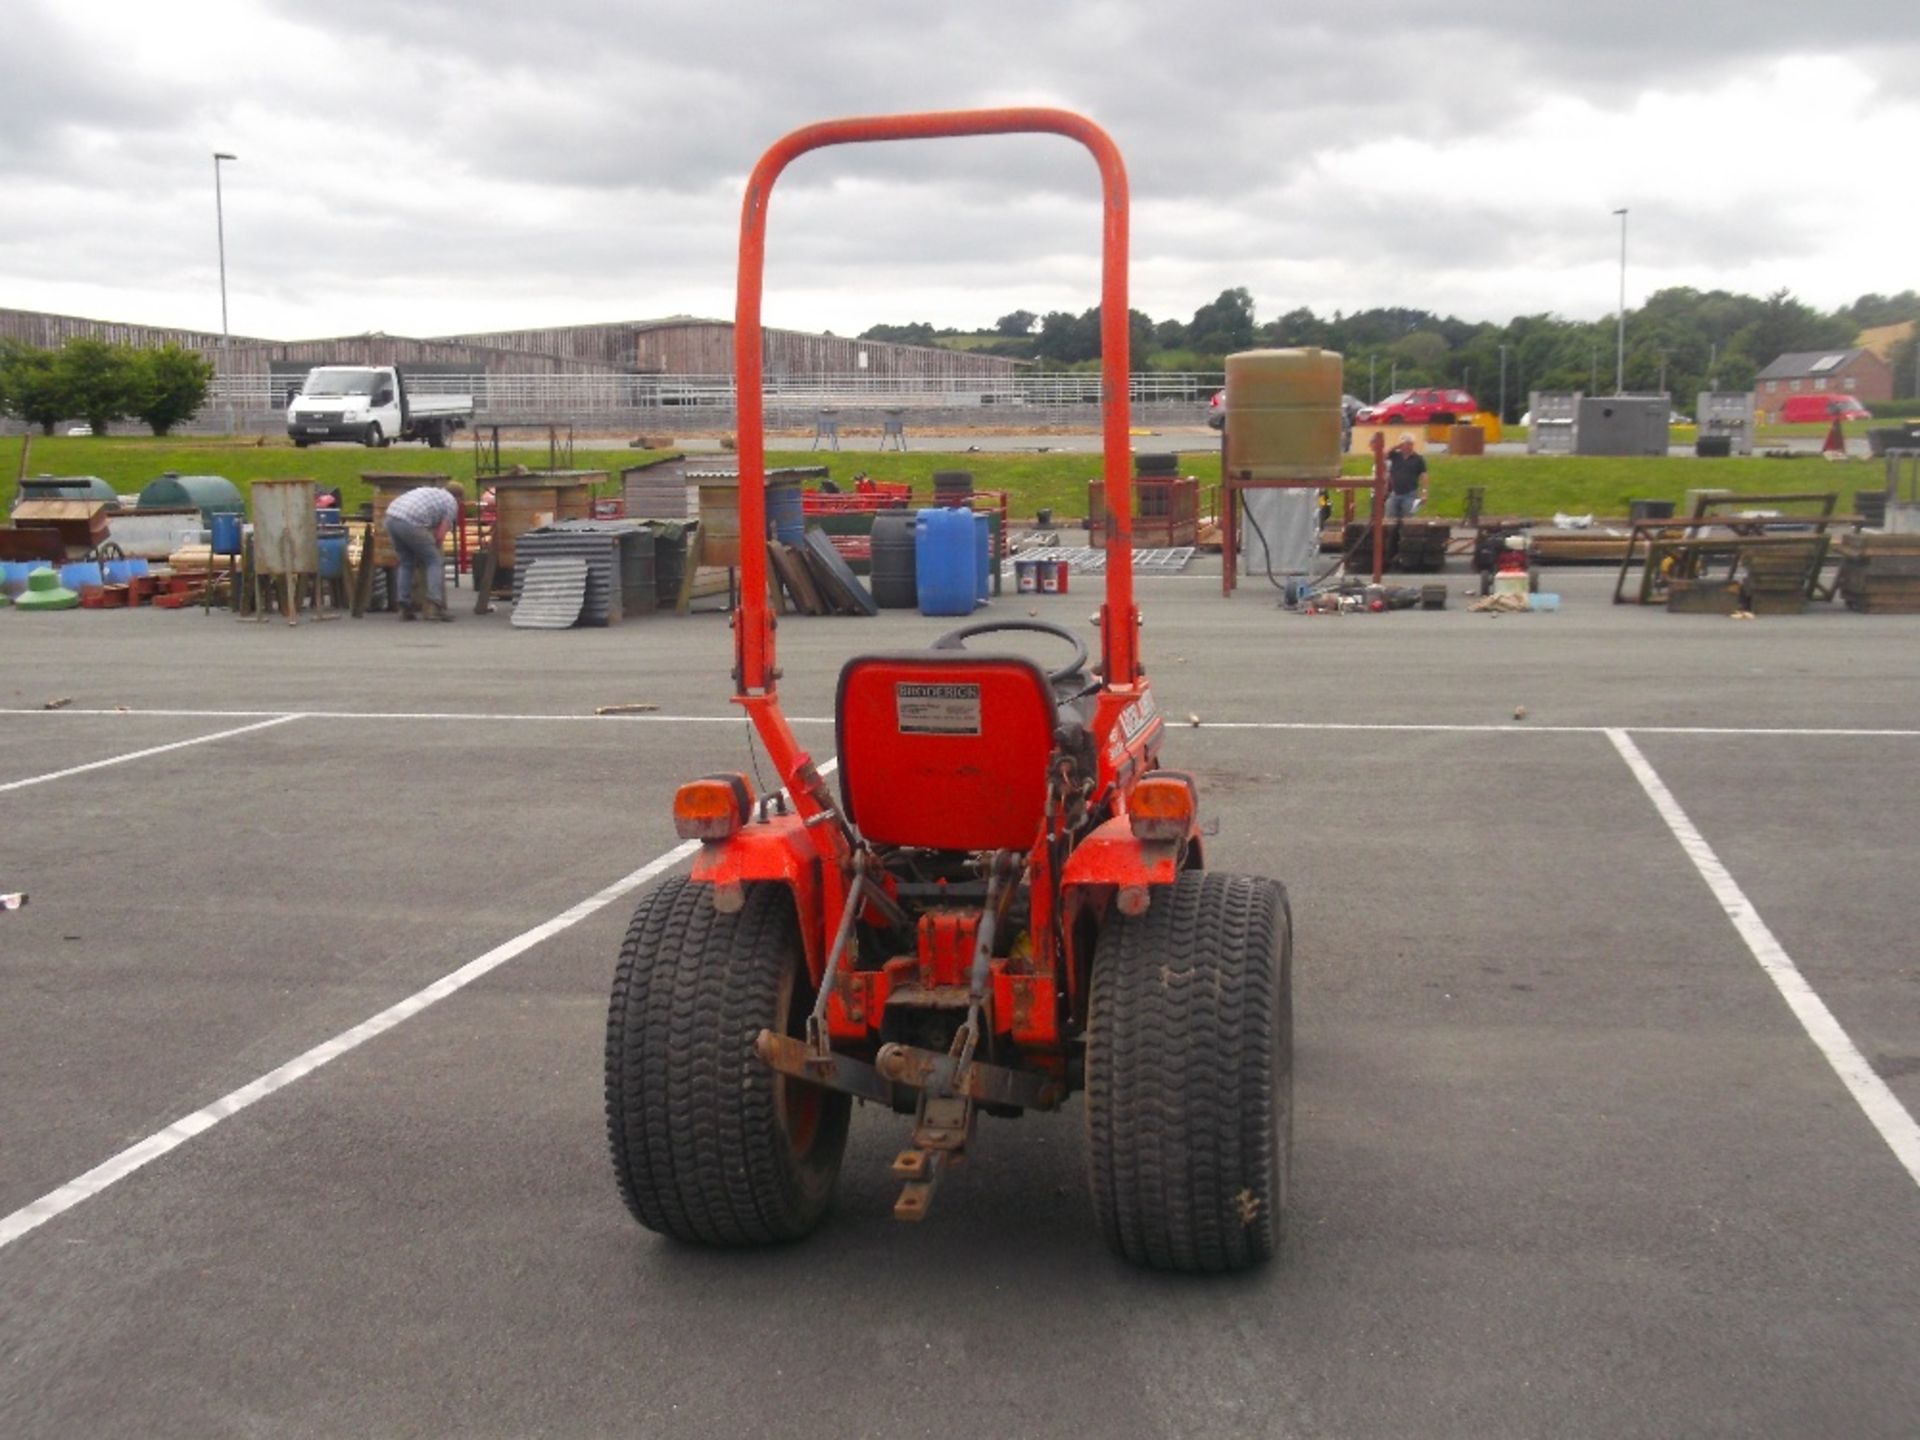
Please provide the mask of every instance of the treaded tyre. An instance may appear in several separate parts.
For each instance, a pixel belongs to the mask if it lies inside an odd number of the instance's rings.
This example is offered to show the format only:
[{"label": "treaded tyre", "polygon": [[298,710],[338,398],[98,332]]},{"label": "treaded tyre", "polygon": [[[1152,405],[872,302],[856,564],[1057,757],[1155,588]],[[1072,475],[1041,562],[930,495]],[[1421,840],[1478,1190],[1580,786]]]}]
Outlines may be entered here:
[{"label": "treaded tyre", "polygon": [[681,876],[667,879],[639,902],[622,948],[612,990],[606,1046],[606,1104],[610,1147],[619,1190],[630,1211],[645,1227],[681,1240],[719,1246],[747,1246],[795,1240],[813,1231],[830,1206],[847,1135],[850,1098],[778,1075],[756,1057],[752,1045],[762,1027],[800,1035],[812,1001],[792,899],[784,886],[749,883],[741,909],[728,915],[714,910],[710,887]]},{"label": "treaded tyre", "polygon": [[1135,455],[1135,476],[1177,476],[1179,472],[1179,458],[1177,453],[1165,452],[1148,452]]},{"label": "treaded tyre", "polygon": [[1155,889],[1148,913],[1134,919],[1112,912],[1101,931],[1093,963],[1087,1057],[1089,1176],[1098,1221],[1111,1248],[1134,1263],[1177,1272],[1220,1272],[1246,1269],[1272,1257],[1281,1239],[1291,1147],[1291,919],[1284,886],[1269,879],[1186,871],[1170,887]]}]

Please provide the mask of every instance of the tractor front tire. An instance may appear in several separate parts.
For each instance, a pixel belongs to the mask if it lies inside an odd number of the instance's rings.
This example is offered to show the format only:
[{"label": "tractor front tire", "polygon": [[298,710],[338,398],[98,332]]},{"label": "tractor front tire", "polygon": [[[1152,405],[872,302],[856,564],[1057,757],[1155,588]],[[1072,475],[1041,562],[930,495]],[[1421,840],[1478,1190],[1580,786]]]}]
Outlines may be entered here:
[{"label": "tractor front tire", "polygon": [[620,954],[608,1020],[605,1079],[609,1139],[619,1191],[632,1214],[649,1229],[685,1241],[717,1246],[749,1246],[796,1240],[814,1230],[830,1206],[848,1131],[850,1097],[781,1076],[754,1055],[754,1040],[763,1027],[799,1036],[813,1000],[791,893],[775,883],[747,884],[742,908],[727,914],[714,909],[711,886],[682,877],[669,878],[639,902]]},{"label": "tractor front tire", "polygon": [[1130,1261],[1158,1269],[1188,1272],[1242,1271],[1270,1258],[1280,1246],[1291,1150],[1291,918],[1285,889],[1269,879],[1186,871],[1172,885],[1154,890],[1147,913],[1134,919],[1113,911],[1102,928],[1093,963],[1087,1055],[1089,1174],[1095,1210],[1109,1246]]}]

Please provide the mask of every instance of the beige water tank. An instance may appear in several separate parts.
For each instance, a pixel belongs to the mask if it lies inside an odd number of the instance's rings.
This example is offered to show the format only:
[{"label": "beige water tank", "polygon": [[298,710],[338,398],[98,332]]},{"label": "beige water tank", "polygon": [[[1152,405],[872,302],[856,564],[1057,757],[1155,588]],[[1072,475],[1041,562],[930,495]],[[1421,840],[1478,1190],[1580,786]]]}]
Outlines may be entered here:
[{"label": "beige water tank", "polygon": [[1311,347],[1243,352],[1227,356],[1225,398],[1226,470],[1231,478],[1272,479],[1328,479],[1340,475],[1343,363],[1340,353]]}]

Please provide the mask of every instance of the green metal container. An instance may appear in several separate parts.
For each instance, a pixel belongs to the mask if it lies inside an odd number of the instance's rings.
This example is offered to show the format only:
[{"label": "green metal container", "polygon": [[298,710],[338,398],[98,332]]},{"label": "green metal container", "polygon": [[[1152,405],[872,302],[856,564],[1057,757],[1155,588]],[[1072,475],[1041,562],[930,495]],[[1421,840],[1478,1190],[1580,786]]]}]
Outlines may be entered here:
[{"label": "green metal container", "polygon": [[217,511],[245,513],[245,501],[239,489],[224,477],[209,475],[181,475],[176,472],[166,472],[143,488],[138,497],[138,508],[198,508],[204,524],[211,525],[211,516]]},{"label": "green metal container", "polygon": [[21,479],[14,501],[15,506],[25,500],[46,500],[75,499],[97,501],[114,504],[118,501],[118,494],[105,480],[94,476],[55,476],[42,474]]}]

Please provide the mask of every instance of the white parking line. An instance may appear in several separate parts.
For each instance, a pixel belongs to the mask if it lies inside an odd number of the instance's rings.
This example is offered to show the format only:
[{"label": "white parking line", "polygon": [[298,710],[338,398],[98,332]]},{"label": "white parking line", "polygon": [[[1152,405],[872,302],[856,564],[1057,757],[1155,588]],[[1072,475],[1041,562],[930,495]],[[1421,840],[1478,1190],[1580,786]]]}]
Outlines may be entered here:
[{"label": "white parking line", "polygon": [[0,1220],[0,1250],[13,1243],[50,1220],[99,1193],[210,1128],[414,1016],[547,939],[575,925],[692,854],[700,842],[688,840],[556,916],[512,938],[410,996],[262,1076],[139,1141],[84,1174]]},{"label": "white parking line", "polygon": [[[404,999],[204,1107],[174,1121],[64,1185],[0,1219],[0,1250],[253,1104],[290,1085],[443,1000],[539,944],[586,919],[692,855],[700,842],[687,840],[564,911],[497,946]],[[830,758],[817,767],[822,777],[833,772],[839,761]]]},{"label": "white parking line", "polygon": [[0,784],[0,793],[17,790],[92,771],[285,724],[304,717],[296,712],[274,716],[256,723],[140,750],[47,773]]},{"label": "white parking line", "polygon": [[1920,1184],[1920,1127],[1877,1073],[1807,981],[1630,736],[1617,728],[1606,733],[1766,974],[1770,978],[1797,1019],[1916,1184]]}]

